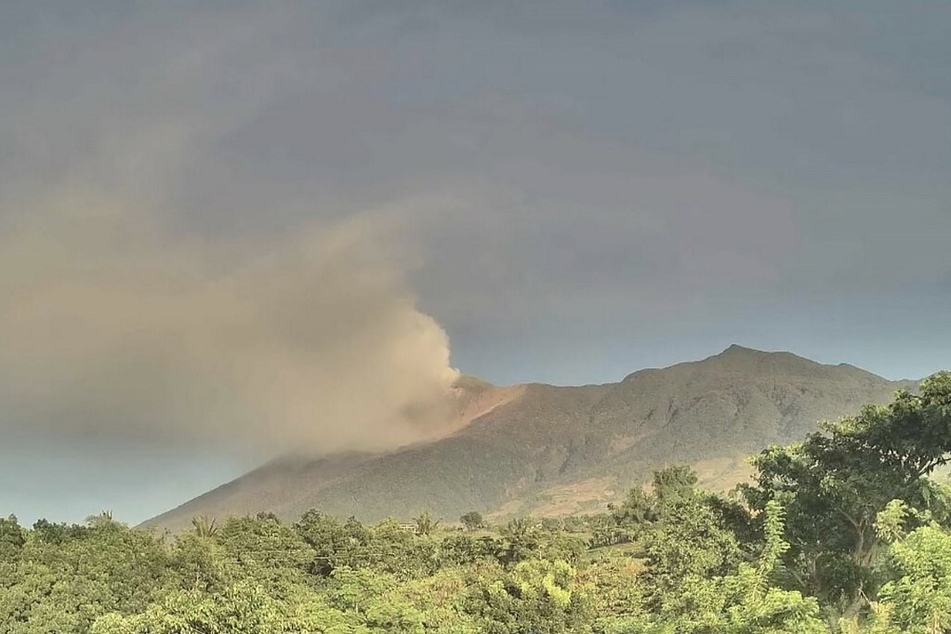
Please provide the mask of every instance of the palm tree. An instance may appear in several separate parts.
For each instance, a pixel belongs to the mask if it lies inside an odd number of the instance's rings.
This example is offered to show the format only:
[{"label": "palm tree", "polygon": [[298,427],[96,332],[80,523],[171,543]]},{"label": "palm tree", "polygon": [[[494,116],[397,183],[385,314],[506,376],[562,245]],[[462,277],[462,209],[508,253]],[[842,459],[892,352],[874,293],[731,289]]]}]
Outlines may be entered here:
[{"label": "palm tree", "polygon": [[98,528],[114,523],[112,511],[103,510],[100,514],[88,516],[86,519],[86,524],[91,528]]},{"label": "palm tree", "polygon": [[201,538],[212,538],[217,534],[218,530],[215,524],[215,519],[210,519],[205,515],[192,518],[192,524],[195,530],[196,535]]},{"label": "palm tree", "polygon": [[432,534],[440,523],[442,521],[438,519],[433,519],[428,511],[424,511],[420,516],[414,518],[416,525],[416,534],[426,536]]}]

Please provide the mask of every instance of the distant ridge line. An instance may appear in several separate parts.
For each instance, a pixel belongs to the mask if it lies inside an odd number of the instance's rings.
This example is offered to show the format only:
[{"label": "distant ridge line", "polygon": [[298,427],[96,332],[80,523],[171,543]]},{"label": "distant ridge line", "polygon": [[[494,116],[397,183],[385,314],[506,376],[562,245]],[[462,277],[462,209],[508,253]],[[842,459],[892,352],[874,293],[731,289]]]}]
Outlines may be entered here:
[{"label": "distant ridge line", "polygon": [[640,369],[615,383],[580,386],[556,386],[537,383],[500,387],[464,374],[453,387],[462,420],[447,425],[449,435],[434,441],[383,454],[339,454],[318,458],[282,457],[146,522],[145,526],[187,529],[193,516],[221,517],[268,511],[293,520],[311,507],[344,518],[351,515],[369,521],[392,517],[406,521],[426,510],[450,521],[473,509],[493,520],[518,515],[558,516],[581,512],[597,512],[649,477],[651,470],[663,464],[686,463],[693,465],[704,485],[725,490],[749,476],[745,457],[773,443],[793,442],[816,428],[817,422],[856,413],[866,403],[889,403],[896,390],[914,387],[914,382],[888,380],[850,364],[822,364],[786,351],[767,352],[733,344],[718,354],[665,367]]}]

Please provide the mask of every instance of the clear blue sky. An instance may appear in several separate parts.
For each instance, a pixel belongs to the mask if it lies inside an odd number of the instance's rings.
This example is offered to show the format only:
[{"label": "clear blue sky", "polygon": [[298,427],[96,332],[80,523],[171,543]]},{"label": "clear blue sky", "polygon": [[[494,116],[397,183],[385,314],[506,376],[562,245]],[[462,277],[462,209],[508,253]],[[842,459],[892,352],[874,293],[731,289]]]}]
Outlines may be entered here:
[{"label": "clear blue sky", "polygon": [[[74,521],[106,508],[134,523],[229,479],[264,457],[246,449],[267,437],[268,426],[234,422],[235,443],[215,443],[234,417],[257,417],[291,440],[308,416],[334,418],[315,424],[329,445],[358,448],[379,428],[354,426],[352,417],[384,415],[351,405],[427,388],[394,376],[437,377],[446,333],[453,367],[501,383],[537,381],[571,384],[614,381],[634,370],[713,355],[732,343],[857,365],[890,378],[919,378],[951,365],[951,81],[951,12],[940,2],[519,2],[441,3],[40,1],[4,7],[0,29],[0,414],[0,513]],[[370,255],[350,256],[367,239]]]}]

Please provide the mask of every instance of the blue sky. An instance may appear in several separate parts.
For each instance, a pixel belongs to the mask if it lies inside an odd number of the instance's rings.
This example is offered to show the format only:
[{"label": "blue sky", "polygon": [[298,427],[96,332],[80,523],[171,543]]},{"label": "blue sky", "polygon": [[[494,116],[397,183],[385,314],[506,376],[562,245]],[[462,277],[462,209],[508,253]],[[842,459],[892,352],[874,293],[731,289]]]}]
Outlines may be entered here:
[{"label": "blue sky", "polygon": [[[383,428],[353,420],[384,420],[391,411],[353,403],[418,404],[444,377],[446,364],[499,383],[542,381],[569,384],[614,381],[634,370],[709,356],[734,343],[860,366],[890,378],[919,378],[951,365],[951,253],[951,82],[951,16],[942,2],[722,2],[242,3],[30,2],[4,7],[0,30],[0,297],[0,409],[0,428],[10,440],[0,447],[0,513],[78,520],[105,507],[134,523],[220,483],[266,457],[248,449],[271,437],[335,448],[362,447]],[[309,421],[324,406],[335,422]]]}]

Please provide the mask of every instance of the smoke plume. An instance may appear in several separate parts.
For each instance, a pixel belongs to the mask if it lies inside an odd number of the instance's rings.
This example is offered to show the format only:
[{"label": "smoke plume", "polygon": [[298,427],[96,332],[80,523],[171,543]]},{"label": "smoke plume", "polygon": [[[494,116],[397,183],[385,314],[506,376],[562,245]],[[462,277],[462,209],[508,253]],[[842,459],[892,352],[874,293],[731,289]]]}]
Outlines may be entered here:
[{"label": "smoke plume", "polygon": [[392,245],[394,230],[385,216],[361,213],[341,222],[319,224],[268,237],[211,239],[165,229],[153,214],[135,211],[128,202],[92,192],[70,190],[9,218],[0,232],[0,423],[9,432],[153,442],[174,447],[187,444],[266,453],[289,451],[381,450],[398,446],[438,433],[448,416],[446,394],[457,373],[450,368],[447,336],[434,320],[418,310],[403,276],[409,262]]}]

